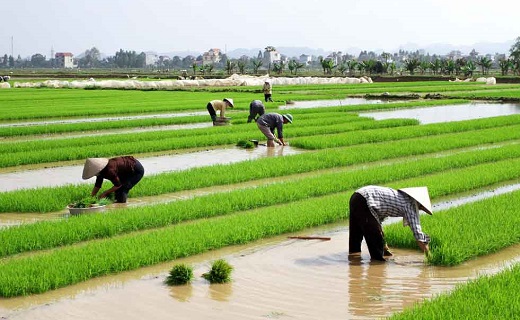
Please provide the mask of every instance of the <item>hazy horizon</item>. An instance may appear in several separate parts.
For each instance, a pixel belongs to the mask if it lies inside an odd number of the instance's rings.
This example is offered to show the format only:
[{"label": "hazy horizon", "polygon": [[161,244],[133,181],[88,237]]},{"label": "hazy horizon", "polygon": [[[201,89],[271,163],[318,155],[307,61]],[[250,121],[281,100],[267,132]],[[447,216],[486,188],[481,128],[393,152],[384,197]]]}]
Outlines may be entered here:
[{"label": "hazy horizon", "polygon": [[412,43],[421,48],[436,44],[459,46],[470,46],[477,43],[502,43],[515,40],[520,34],[520,27],[516,17],[520,4],[506,0],[498,0],[491,2],[480,0],[425,0],[421,1],[405,0],[388,1],[380,0],[351,1],[327,0],[316,2],[305,0],[252,0],[248,1],[230,0],[220,2],[205,0],[181,1],[153,0],[74,1],[56,0],[39,1],[33,0],[20,0],[3,3],[2,27],[0,31],[0,54],[12,54],[25,58],[37,53],[50,57],[51,49],[57,52],[71,52],[76,56],[93,47],[110,56],[120,50],[151,51],[160,53],[184,51],[204,52],[211,48],[218,48],[228,52],[239,48],[298,47],[347,52],[350,47],[371,51],[383,50],[389,52],[394,52],[404,45]]}]

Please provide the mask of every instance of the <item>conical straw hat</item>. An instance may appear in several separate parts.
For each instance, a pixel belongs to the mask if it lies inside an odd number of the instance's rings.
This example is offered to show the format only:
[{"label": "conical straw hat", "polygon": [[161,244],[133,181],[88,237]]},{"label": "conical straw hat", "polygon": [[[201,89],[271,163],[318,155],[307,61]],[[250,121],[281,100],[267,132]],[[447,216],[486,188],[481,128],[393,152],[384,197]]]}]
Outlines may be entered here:
[{"label": "conical straw hat", "polygon": [[227,101],[228,101],[231,107],[234,107],[234,104],[233,99],[229,98],[225,98],[222,100]]},{"label": "conical straw hat", "polygon": [[410,188],[406,188],[398,189],[400,191],[406,194],[411,197],[415,200],[423,207],[423,211],[431,215],[432,213],[432,208],[430,199],[427,187],[414,187]]},{"label": "conical straw hat", "polygon": [[85,180],[90,178],[96,175],[102,170],[105,168],[108,163],[109,159],[105,158],[87,158],[84,167],[82,177]]}]

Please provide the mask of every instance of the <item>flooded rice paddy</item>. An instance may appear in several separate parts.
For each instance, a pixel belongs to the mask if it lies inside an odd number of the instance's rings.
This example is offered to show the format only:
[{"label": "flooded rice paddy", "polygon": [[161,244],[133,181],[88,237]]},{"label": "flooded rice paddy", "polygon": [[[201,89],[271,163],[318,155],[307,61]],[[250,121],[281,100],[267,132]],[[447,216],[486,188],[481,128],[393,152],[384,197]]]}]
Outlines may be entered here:
[{"label": "flooded rice paddy", "polygon": [[[248,245],[231,247],[117,275],[102,277],[43,294],[0,300],[0,319],[111,319],[250,319],[371,319],[385,317],[411,306],[415,303],[453,289],[455,285],[484,274],[492,274],[520,261],[520,245],[509,247],[497,253],[478,258],[455,267],[437,267],[425,265],[420,251],[393,249],[394,257],[387,263],[371,262],[365,246],[360,257],[347,257],[348,227],[347,222],[303,231],[295,235],[315,235],[330,237],[330,241],[290,239],[285,235],[259,241]],[[234,148],[211,150],[182,154],[140,158],[148,175],[202,166],[243,161],[264,157],[281,156],[302,152],[289,146],[271,148],[261,147],[249,150]],[[466,105],[401,110],[361,114],[376,118],[385,113],[393,118],[417,118],[422,123],[453,121],[520,113],[520,106],[513,104],[498,104],[474,103]],[[0,172],[0,192],[26,188],[61,185],[71,183],[93,183],[81,179],[82,165],[71,165],[11,172]],[[458,199],[446,199],[433,205],[435,211],[520,189],[520,184],[511,184],[470,194]],[[211,285],[200,275],[208,271],[212,260],[225,258],[234,268],[231,284]],[[188,263],[194,267],[195,279],[189,286],[168,287],[163,282],[172,266],[179,263]],[[5,227],[22,223],[30,223],[42,219],[63,218],[63,212],[42,215],[34,214],[13,215],[1,214],[0,224]],[[325,103],[308,102],[312,107],[347,105],[339,100]],[[306,104],[294,104],[279,108],[307,108]],[[383,101],[371,100],[363,103],[383,103]],[[196,193],[188,190],[185,196]]]},{"label": "flooded rice paddy", "polygon": [[[153,319],[319,319],[371,319],[388,316],[420,301],[451,289],[457,284],[484,274],[492,274],[520,260],[520,246],[513,246],[497,253],[476,259],[455,267],[435,267],[423,265],[422,255],[418,251],[394,250],[394,257],[387,263],[370,262],[365,246],[361,257],[351,258],[347,257],[348,227],[334,225],[305,231],[304,235],[317,235],[331,237],[331,241],[287,239],[287,235],[261,241],[245,246],[232,247],[114,276],[103,277],[40,295],[10,299],[0,299],[0,317],[11,320],[34,319],[112,319],[130,320]],[[230,284],[210,284],[200,276],[209,270],[212,260],[225,258],[234,268]],[[167,287],[163,282],[172,266],[178,263],[187,263],[194,267],[195,280],[188,286]]]},{"label": "flooded rice paddy", "polygon": [[458,105],[441,106],[422,108],[404,109],[389,111],[372,112],[360,113],[360,116],[369,117],[379,120],[399,118],[411,118],[416,119],[422,124],[446,122],[467,120],[519,114],[520,112],[520,104],[506,103],[495,103],[473,102],[468,104]]},{"label": "flooded rice paddy", "polygon": [[[303,151],[287,146],[277,146],[273,148],[268,148],[264,146],[250,149],[231,148],[208,150],[189,153],[142,158],[138,158],[145,168],[145,175],[151,175],[171,171],[184,170],[197,167],[232,163],[256,159],[264,157],[274,157],[301,153]],[[85,183],[94,183],[94,178],[85,181],[81,179],[83,164],[79,165],[53,167],[13,172],[2,172],[0,169],[0,180],[2,183],[0,186],[0,192],[10,191],[19,189],[49,186],[51,187],[68,184]]]}]

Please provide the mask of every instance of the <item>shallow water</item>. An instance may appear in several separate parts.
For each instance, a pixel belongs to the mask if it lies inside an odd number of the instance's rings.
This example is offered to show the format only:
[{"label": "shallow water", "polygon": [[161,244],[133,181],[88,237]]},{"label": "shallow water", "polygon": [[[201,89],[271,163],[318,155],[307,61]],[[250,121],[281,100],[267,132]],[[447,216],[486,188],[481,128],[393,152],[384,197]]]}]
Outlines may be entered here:
[{"label": "shallow water", "polygon": [[368,104],[376,104],[392,102],[397,102],[394,100],[371,99],[359,98],[347,98],[343,99],[325,100],[303,101],[296,101],[292,103],[281,106],[279,106],[279,110],[296,109],[300,109],[320,107],[332,107],[353,105]]},{"label": "shallow water", "polygon": [[384,111],[360,113],[359,115],[365,117],[370,117],[379,120],[399,118],[408,118],[417,119],[422,124],[436,123],[467,120],[502,116],[516,114],[520,114],[520,104],[506,103],[495,103],[473,102],[469,104],[441,106],[422,108],[401,109],[392,111]]},{"label": "shallow water", "polygon": [[[300,153],[303,151],[287,146],[276,146],[273,148],[268,148],[264,146],[250,149],[233,148],[209,150],[189,153],[143,158],[138,158],[145,169],[145,175],[151,175],[171,171],[184,170],[197,167],[232,163],[266,157],[275,157]],[[82,180],[81,175],[82,175],[83,165],[77,165],[73,166],[67,166],[28,170],[17,172],[0,173],[0,192],[10,191],[27,188],[32,188],[48,186],[50,187],[68,184],[85,183],[94,183],[95,177],[88,180]]]},{"label": "shallow water", "polygon": [[[424,299],[449,290],[457,284],[482,274],[492,274],[511,264],[520,261],[520,245],[510,247],[498,253],[479,258],[455,267],[434,267],[424,265],[422,255],[417,251],[393,250],[394,256],[388,263],[370,262],[366,248],[360,257],[349,260],[347,254],[348,228],[336,225],[305,231],[297,235],[317,235],[330,237],[331,241],[287,239],[287,235],[260,241],[250,245],[232,247],[123,274],[95,279],[76,285],[39,295],[9,299],[0,299],[0,316],[9,319],[119,319],[123,320],[142,319],[370,319],[388,316]],[[224,257],[234,268],[231,284],[211,285],[200,276],[209,270],[211,262]],[[187,263],[194,267],[195,281],[190,285],[175,287],[164,286],[163,282],[172,266],[179,263]]]}]

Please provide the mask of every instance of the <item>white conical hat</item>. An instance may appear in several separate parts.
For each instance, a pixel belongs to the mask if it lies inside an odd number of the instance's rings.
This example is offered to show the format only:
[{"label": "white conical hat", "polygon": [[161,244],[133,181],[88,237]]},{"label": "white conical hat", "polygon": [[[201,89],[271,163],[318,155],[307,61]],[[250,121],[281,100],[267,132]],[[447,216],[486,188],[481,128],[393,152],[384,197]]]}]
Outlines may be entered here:
[{"label": "white conical hat", "polygon": [[430,199],[427,187],[410,187],[412,188],[407,188],[397,189],[400,191],[406,194],[411,197],[419,203],[423,208],[425,212],[431,215],[432,213],[432,208]]},{"label": "white conical hat", "polygon": [[234,107],[233,99],[227,98],[222,99],[225,101],[228,101],[232,108],[233,107]]},{"label": "white conical hat", "polygon": [[83,171],[82,178],[85,180],[90,178],[96,175],[102,170],[105,168],[109,161],[109,159],[105,158],[87,158],[84,166]]}]

